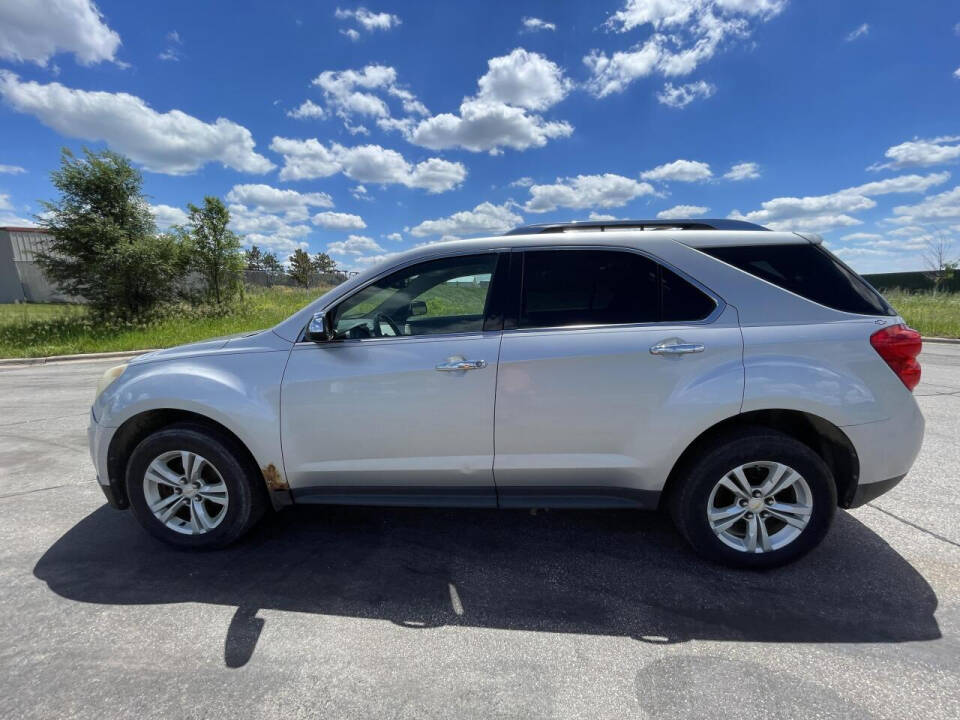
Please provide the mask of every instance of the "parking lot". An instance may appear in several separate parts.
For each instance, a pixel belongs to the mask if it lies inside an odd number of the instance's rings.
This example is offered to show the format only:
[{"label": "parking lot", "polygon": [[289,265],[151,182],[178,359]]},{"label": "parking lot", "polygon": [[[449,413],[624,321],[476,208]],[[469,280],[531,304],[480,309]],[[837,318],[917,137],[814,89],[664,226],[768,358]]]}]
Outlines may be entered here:
[{"label": "parking lot", "polygon": [[768,573],[737,572],[709,565],[693,556],[663,517],[624,511],[509,511],[294,508],[270,519],[252,537],[224,551],[193,554],[168,549],[143,533],[130,515],[109,509],[95,483],[84,436],[93,387],[111,360],[0,368],[0,717],[195,718],[207,717],[454,718],[960,718],[960,345],[929,344],[921,357],[925,379],[916,391],[928,422],[925,444],[912,473],[892,492],[853,512],[842,511],[823,546],[795,565]]}]

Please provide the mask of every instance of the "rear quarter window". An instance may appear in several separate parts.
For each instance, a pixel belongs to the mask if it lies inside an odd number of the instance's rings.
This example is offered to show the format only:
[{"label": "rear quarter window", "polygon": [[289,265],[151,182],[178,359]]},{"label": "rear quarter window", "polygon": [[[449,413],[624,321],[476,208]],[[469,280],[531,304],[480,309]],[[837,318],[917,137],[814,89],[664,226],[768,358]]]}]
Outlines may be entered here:
[{"label": "rear quarter window", "polygon": [[865,315],[896,315],[896,311],[863,279],[820,245],[808,244],[787,244],[783,245],[752,245],[702,248],[703,252],[744,271],[812,301],[839,311]]}]

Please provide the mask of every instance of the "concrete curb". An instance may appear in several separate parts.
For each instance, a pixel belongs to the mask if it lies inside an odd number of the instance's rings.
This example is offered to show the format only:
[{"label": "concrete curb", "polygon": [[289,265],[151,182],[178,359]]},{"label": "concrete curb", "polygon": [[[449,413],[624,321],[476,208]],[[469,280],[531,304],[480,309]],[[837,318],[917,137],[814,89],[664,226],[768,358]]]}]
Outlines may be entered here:
[{"label": "concrete curb", "polygon": [[22,365],[20,366],[40,365],[50,363],[118,358],[133,358],[155,350],[153,349],[144,349],[142,350],[107,352],[84,354],[63,355],[31,358],[10,358],[0,359],[0,367]]},{"label": "concrete curb", "polygon": [[[108,352],[84,354],[63,355],[34,358],[12,358],[0,359],[0,367],[19,365],[38,365],[50,363],[118,358],[132,358],[157,350],[155,349],[145,349],[143,350]],[[960,344],[960,338],[924,337],[923,343]]]}]

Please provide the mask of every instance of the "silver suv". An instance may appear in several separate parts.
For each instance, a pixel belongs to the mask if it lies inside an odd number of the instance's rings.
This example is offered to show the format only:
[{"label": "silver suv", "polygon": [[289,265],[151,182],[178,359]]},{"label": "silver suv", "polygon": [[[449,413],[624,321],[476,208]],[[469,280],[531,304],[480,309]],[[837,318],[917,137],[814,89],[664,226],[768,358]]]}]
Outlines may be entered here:
[{"label": "silver suv", "polygon": [[106,372],[93,405],[88,438],[100,485],[113,507],[130,507],[147,530],[165,541],[186,547],[221,546],[243,536],[266,511],[296,503],[523,508],[666,508],[691,546],[707,558],[737,566],[767,567],[794,560],[822,541],[837,507],[857,507],[893,487],[910,469],[921,443],[924,421],[910,391],[919,381],[920,338],[862,278],[824,249],[820,239],[729,220],[547,224],[516,229],[504,236],[418,247],[347,281],[272,329],[150,353]]}]

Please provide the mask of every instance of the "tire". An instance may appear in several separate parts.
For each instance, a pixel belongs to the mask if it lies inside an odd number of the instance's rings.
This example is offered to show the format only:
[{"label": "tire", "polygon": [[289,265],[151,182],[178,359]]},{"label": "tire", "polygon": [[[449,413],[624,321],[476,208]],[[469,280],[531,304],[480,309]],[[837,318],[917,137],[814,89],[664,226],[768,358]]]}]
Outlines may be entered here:
[{"label": "tire", "polygon": [[[247,458],[244,449],[232,438],[209,428],[193,424],[175,424],[153,433],[139,443],[128,459],[125,482],[131,508],[139,523],[152,535],[172,545],[197,549],[223,547],[236,540],[250,530],[267,510],[269,502],[263,482]],[[151,503],[163,515],[173,513],[165,523],[151,508]],[[193,482],[182,482],[192,468],[196,474]]]},{"label": "tire", "polygon": [[[679,531],[698,554],[709,560],[734,567],[759,569],[776,567],[796,560],[817,546],[827,533],[837,506],[836,485],[830,469],[822,459],[806,445],[783,433],[761,427],[740,429],[717,438],[681,469],[680,481],[669,499],[671,513]],[[762,495],[765,488],[776,491],[768,496]],[[736,516],[732,526],[722,528]],[[750,491],[742,484],[745,478]],[[713,522],[707,515],[713,512]]]}]

